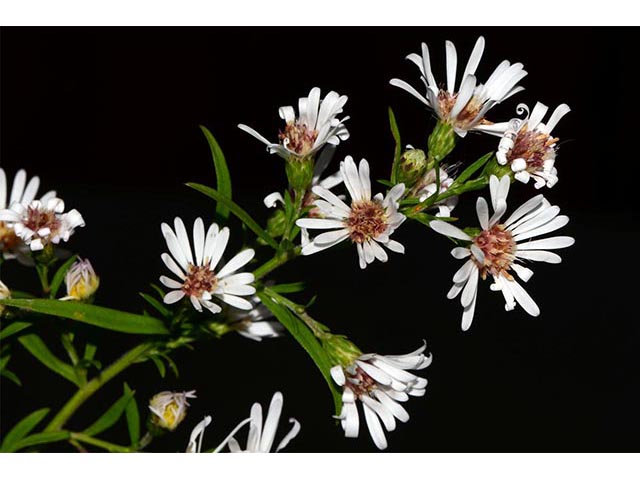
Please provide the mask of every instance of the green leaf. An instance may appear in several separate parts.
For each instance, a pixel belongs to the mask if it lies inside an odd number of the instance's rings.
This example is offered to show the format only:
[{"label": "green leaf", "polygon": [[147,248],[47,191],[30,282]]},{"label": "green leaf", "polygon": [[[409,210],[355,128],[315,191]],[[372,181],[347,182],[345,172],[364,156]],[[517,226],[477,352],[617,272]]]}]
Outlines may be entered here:
[{"label": "green leaf", "polygon": [[21,382],[19,378],[16,374],[11,371],[4,369],[3,368],[0,372],[0,376],[3,376],[14,383],[18,386],[22,386]]},{"label": "green leaf", "polygon": [[421,212],[409,215],[409,218],[413,219],[429,227],[430,222],[434,220],[446,221],[449,222],[457,220],[453,217],[439,217]]},{"label": "green leaf", "polygon": [[14,298],[18,299],[29,298],[37,298],[36,296],[28,292],[20,291],[11,289],[11,297]]},{"label": "green leaf", "polygon": [[160,354],[161,357],[166,361],[169,366],[169,367],[174,374],[177,379],[179,376],[179,372],[178,368],[176,364],[171,357],[166,354]]},{"label": "green leaf", "polygon": [[282,284],[270,286],[270,290],[274,291],[274,292],[282,294],[291,293],[295,293],[303,291],[305,288],[305,282],[296,282],[294,283]]},{"label": "green leaf", "polygon": [[59,289],[63,282],[66,274],[69,269],[77,259],[77,255],[73,255],[63,263],[53,276],[50,286],[50,298],[55,298],[57,294]]},{"label": "green leaf", "polygon": [[136,446],[139,442],[140,436],[140,417],[138,407],[134,395],[134,393],[130,388],[126,382],[124,384],[124,394],[131,394],[131,399],[127,405],[126,404],[125,412],[128,430],[132,446]]},{"label": "green leaf", "polygon": [[134,395],[134,391],[131,390],[125,391],[125,393],[94,423],[82,432],[86,435],[93,436],[100,434],[115,424],[122,415]]},{"label": "green leaf", "polygon": [[17,442],[21,440],[31,432],[44,418],[48,413],[50,409],[48,408],[42,408],[31,413],[18,422],[4,437],[2,444],[0,446],[0,452],[15,451],[11,447]]},{"label": "green leaf", "polygon": [[140,292],[139,291],[139,295],[165,318],[170,318],[172,315],[172,311],[167,308],[159,301],[150,295]]},{"label": "green leaf", "polygon": [[17,339],[29,352],[45,366],[80,388],[80,381],[77,376],[74,368],[61,360],[53,354],[39,336],[35,334],[26,334]]},{"label": "green leaf", "polygon": [[201,184],[193,183],[187,183],[188,186],[221,203],[227,206],[231,212],[238,218],[261,239],[270,246],[276,250],[278,250],[278,243],[263,229],[259,225],[249,214],[238,205],[214,189]]},{"label": "green leaf", "polygon": [[97,346],[89,343],[88,342],[85,346],[84,355],[83,354],[83,359],[90,361],[94,359],[95,354],[97,350]]},{"label": "green leaf", "polygon": [[166,368],[163,362],[156,356],[151,356],[150,358],[155,365],[158,370],[161,377],[162,378],[164,378],[166,374]]},{"label": "green leaf", "polygon": [[395,185],[395,184],[388,180],[383,179],[379,179],[376,181],[380,184],[389,188],[393,188]]},{"label": "green leaf", "polygon": [[5,328],[0,331],[0,340],[3,340],[31,326],[30,322],[17,321],[12,323]]},{"label": "green leaf", "polygon": [[70,437],[70,433],[65,431],[57,431],[53,432],[45,432],[34,434],[19,441],[14,444],[11,451],[18,451],[28,447],[43,444],[56,442],[69,439]]},{"label": "green leaf", "polygon": [[454,183],[458,185],[465,183],[472,175],[486,164],[492,156],[494,152],[489,152],[477,160],[464,170],[461,174],[457,176]]},{"label": "green leaf", "polygon": [[144,316],[98,306],[69,301],[64,301],[44,299],[0,299],[0,304],[20,308],[27,311],[62,317],[119,332],[135,334],[165,334],[169,333],[161,320],[153,317]]},{"label": "green leaf", "polygon": [[395,141],[394,157],[391,175],[391,182],[394,186],[397,182],[398,172],[402,152],[402,148],[400,134],[396,121],[395,116],[391,107],[389,107],[388,110],[389,119],[391,132]]},{"label": "green leaf", "polygon": [[285,327],[304,349],[309,355],[319,369],[328,385],[333,397],[336,414],[340,414],[342,402],[341,395],[336,388],[330,374],[330,370],[333,366],[325,351],[318,340],[306,325],[286,307],[281,305],[264,292],[258,292],[258,296],[263,303]]},{"label": "green leaf", "polygon": [[[232,192],[231,179],[227,164],[223,153],[217,141],[208,129],[200,124],[200,127],[206,138],[210,148],[214,163],[217,182],[217,191],[228,199],[232,200]],[[229,209],[225,204],[218,202],[216,209],[216,213],[225,220],[227,220],[229,215]]]}]

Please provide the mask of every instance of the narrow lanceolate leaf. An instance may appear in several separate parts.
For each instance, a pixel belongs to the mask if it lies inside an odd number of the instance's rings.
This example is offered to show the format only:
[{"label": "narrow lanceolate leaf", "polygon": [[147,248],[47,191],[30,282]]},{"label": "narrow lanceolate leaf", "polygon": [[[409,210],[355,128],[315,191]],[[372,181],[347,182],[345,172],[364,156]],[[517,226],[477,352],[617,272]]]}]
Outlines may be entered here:
[{"label": "narrow lanceolate leaf", "polygon": [[14,373],[13,372],[6,369],[2,369],[0,372],[0,376],[3,376],[14,383],[18,386],[22,386],[22,384],[18,376]]},{"label": "narrow lanceolate leaf", "polygon": [[140,292],[139,295],[157,311],[165,318],[170,318],[172,314],[171,310],[165,307],[163,303],[158,300],[150,295]]},{"label": "narrow lanceolate leaf", "polygon": [[296,282],[294,283],[282,284],[270,286],[270,290],[274,291],[274,292],[283,294],[292,293],[302,292],[305,288],[305,282]]},{"label": "narrow lanceolate leaf", "polygon": [[80,381],[74,368],[61,360],[53,354],[39,336],[35,334],[26,334],[17,339],[29,352],[45,366],[80,388]]},{"label": "narrow lanceolate leaf", "polygon": [[249,214],[238,205],[214,189],[201,184],[193,183],[188,183],[187,185],[192,188],[215,200],[219,203],[222,203],[229,208],[229,210],[260,238],[271,247],[277,250],[278,248],[278,243],[263,229],[259,225]]},{"label": "narrow lanceolate leaf", "polygon": [[294,314],[286,307],[277,303],[269,296],[263,292],[259,292],[258,296],[263,303],[285,327],[310,356],[325,379],[333,396],[336,414],[340,413],[342,406],[341,395],[336,389],[330,374],[331,363],[325,351],[317,339],[307,326]]},{"label": "narrow lanceolate leaf", "polygon": [[5,435],[1,445],[0,446],[0,451],[5,452],[15,451],[11,447],[17,442],[21,440],[31,432],[43,419],[49,413],[49,408],[43,408],[33,412],[22,419]]},{"label": "narrow lanceolate leaf", "polygon": [[100,418],[89,427],[83,431],[83,433],[90,436],[94,436],[99,434],[106,430],[115,424],[124,412],[127,406],[134,396],[134,391],[129,390],[124,393]]},{"label": "narrow lanceolate leaf", "polygon": [[0,299],[0,304],[7,306],[20,308],[27,311],[62,317],[96,326],[105,329],[134,334],[167,334],[168,332],[162,321],[154,317],[138,315],[107,308],[77,302],[42,299]]},{"label": "narrow lanceolate leaf", "polygon": [[18,451],[30,447],[38,445],[57,442],[69,439],[70,437],[70,433],[66,431],[58,431],[54,432],[44,432],[31,435],[15,443],[12,447],[12,451]]},{"label": "narrow lanceolate leaf", "polygon": [[61,265],[54,275],[50,285],[50,298],[56,298],[58,291],[64,280],[66,274],[69,269],[77,259],[77,255],[73,255]]},{"label": "narrow lanceolate leaf", "polygon": [[131,443],[132,446],[136,446],[139,442],[140,436],[140,417],[138,408],[134,393],[130,388],[127,383],[124,383],[124,394],[131,394],[131,398],[126,406],[125,411],[127,425]]},{"label": "narrow lanceolate leaf", "polygon": [[15,321],[0,331],[0,340],[3,340],[31,326],[31,322]]},{"label": "narrow lanceolate leaf", "polygon": [[[214,163],[217,185],[217,191],[230,200],[232,199],[232,190],[231,179],[227,164],[223,153],[219,145],[214,137],[206,127],[199,125],[206,138],[210,148]],[[229,215],[229,208],[223,203],[218,202],[216,209],[216,214],[226,221]]]},{"label": "narrow lanceolate leaf", "polygon": [[464,170],[461,174],[457,176],[454,183],[457,185],[465,183],[475,173],[483,167],[489,160],[493,156],[493,152],[491,152],[486,154],[477,160]]},{"label": "narrow lanceolate leaf", "polygon": [[402,152],[402,148],[400,134],[393,111],[390,106],[388,110],[389,117],[390,127],[394,141],[395,139],[394,157],[391,175],[391,182],[394,186],[397,182],[398,170],[401,156]]}]

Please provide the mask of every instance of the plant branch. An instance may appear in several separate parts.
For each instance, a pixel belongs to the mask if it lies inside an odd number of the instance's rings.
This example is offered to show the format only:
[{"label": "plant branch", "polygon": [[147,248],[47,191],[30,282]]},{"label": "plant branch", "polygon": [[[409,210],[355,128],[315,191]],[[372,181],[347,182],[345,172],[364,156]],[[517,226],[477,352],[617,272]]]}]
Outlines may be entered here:
[{"label": "plant branch", "polygon": [[131,453],[135,451],[131,448],[115,444],[99,439],[90,436],[82,433],[76,432],[70,432],[71,438],[70,442],[73,444],[73,442],[80,442],[102,448],[110,452],[125,453]]}]

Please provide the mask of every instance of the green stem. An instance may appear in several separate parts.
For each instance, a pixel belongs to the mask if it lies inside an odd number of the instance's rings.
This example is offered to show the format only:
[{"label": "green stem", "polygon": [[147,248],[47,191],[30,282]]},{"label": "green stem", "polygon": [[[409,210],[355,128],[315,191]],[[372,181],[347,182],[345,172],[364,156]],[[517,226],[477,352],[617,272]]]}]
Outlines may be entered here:
[{"label": "green stem", "polygon": [[284,252],[278,253],[273,257],[255,270],[253,273],[256,280],[263,278],[263,277],[286,263],[290,260],[300,255],[301,251],[301,247],[296,247],[292,249]]},{"label": "green stem", "polygon": [[150,432],[146,432],[145,434],[140,441],[138,446],[138,450],[140,451],[147,447],[152,441],[154,437],[153,436]]},{"label": "green stem", "polygon": [[48,266],[37,263],[36,268],[42,288],[43,293],[45,297],[48,297],[50,291],[50,287],[48,277]]},{"label": "green stem", "polygon": [[265,286],[264,291],[266,293],[279,303],[287,307],[299,317],[311,330],[316,337],[320,339],[324,339],[331,335],[328,331],[328,328],[311,317],[306,311],[305,307],[292,301],[269,288]]},{"label": "green stem", "polygon": [[70,432],[71,440],[88,444],[102,448],[110,452],[125,453],[131,453],[135,451],[128,447],[123,446],[115,444],[86,435],[82,433],[76,432]]},{"label": "green stem", "polygon": [[44,431],[48,432],[60,430],[81,405],[106,383],[139,359],[154,346],[148,343],[143,343],[130,350],[94,378],[79,389],[67,402],[47,426]]},{"label": "green stem", "polygon": [[306,189],[297,189],[294,191],[295,201],[294,199],[295,205],[294,203],[295,212],[289,223],[285,226],[285,230],[283,235],[283,239],[288,240],[293,240],[291,237],[293,230],[295,226],[295,222],[299,219],[303,208],[304,199],[306,195]]}]

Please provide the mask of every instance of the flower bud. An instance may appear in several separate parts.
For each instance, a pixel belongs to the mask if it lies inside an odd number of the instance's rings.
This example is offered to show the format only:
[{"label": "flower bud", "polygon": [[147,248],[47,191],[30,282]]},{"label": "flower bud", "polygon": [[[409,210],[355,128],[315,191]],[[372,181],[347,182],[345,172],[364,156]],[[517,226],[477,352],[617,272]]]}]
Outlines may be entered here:
[{"label": "flower bud", "polygon": [[161,392],[152,397],[149,404],[149,408],[152,414],[151,421],[152,424],[165,430],[174,431],[181,422],[185,418],[189,404],[186,398],[196,398],[195,391],[185,392],[173,392],[167,391]]},{"label": "flower bud", "polygon": [[457,136],[452,126],[448,124],[438,121],[428,140],[428,149],[429,157],[439,162],[445,158],[454,148],[457,140]]},{"label": "flower bud", "polygon": [[340,365],[345,367],[354,363],[357,358],[363,354],[358,347],[350,341],[349,341],[347,337],[342,335],[330,335],[325,339],[323,339],[323,346],[330,360],[332,365]]},{"label": "flower bud", "polygon": [[286,225],[286,217],[284,211],[281,209],[276,209],[273,213],[267,220],[267,227],[266,229],[270,236],[277,238],[283,236]]},{"label": "flower bud", "polygon": [[511,168],[509,164],[501,165],[495,156],[486,164],[483,174],[488,178],[492,175],[494,175],[499,179],[506,175],[510,176],[513,181],[513,175],[514,173]]},{"label": "flower bud", "polygon": [[[1,281],[0,282],[0,300],[10,298],[11,294],[11,293],[8,287]],[[2,314],[5,308],[3,305],[0,305],[0,315]]]},{"label": "flower bud", "polygon": [[427,167],[427,158],[425,152],[419,149],[408,149],[403,154],[400,159],[398,170],[397,179],[397,183],[404,183],[407,188],[411,187],[425,174]]},{"label": "flower bud", "polygon": [[71,266],[65,276],[65,282],[68,295],[61,300],[71,300],[84,301],[90,299],[97,290],[99,286],[99,278],[96,274],[89,260],[88,259],[82,260],[80,259]]}]

